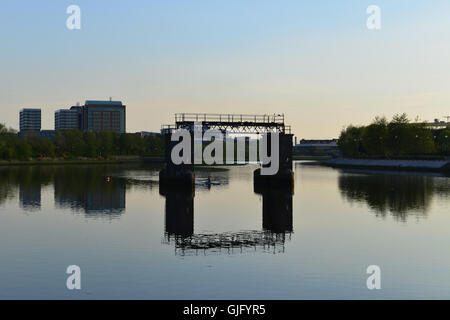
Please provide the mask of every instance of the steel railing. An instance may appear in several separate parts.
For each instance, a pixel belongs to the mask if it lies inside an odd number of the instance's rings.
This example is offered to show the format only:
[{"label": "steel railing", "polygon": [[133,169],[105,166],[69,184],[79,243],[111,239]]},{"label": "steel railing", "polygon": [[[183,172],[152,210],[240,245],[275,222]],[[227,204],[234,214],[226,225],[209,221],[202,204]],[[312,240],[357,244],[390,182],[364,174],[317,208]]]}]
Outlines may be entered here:
[{"label": "steel railing", "polygon": [[224,123],[228,122],[263,123],[271,123],[284,124],[284,114],[262,115],[236,114],[227,114],[197,113],[175,113],[175,123],[184,122],[191,122],[195,121],[210,122],[220,122]]}]

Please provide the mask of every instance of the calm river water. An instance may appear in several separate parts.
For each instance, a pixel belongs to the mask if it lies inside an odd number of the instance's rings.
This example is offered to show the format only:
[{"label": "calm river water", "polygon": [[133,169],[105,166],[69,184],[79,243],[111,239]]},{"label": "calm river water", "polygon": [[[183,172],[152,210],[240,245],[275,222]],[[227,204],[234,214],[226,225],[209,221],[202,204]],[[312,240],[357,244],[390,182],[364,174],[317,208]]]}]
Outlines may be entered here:
[{"label": "calm river water", "polygon": [[[361,171],[344,171],[297,162],[295,167],[295,190],[260,190],[253,185],[252,172],[256,166],[239,166],[213,170],[197,170],[195,193],[160,190],[158,183],[158,168],[138,165],[116,166],[40,166],[0,168],[0,298],[125,299],[285,299],[322,298],[333,299],[450,298],[450,178],[436,175]],[[66,267],[77,264],[81,269],[81,290],[67,290],[66,285]],[[381,269],[381,290],[368,290],[366,268],[377,264]]]}]

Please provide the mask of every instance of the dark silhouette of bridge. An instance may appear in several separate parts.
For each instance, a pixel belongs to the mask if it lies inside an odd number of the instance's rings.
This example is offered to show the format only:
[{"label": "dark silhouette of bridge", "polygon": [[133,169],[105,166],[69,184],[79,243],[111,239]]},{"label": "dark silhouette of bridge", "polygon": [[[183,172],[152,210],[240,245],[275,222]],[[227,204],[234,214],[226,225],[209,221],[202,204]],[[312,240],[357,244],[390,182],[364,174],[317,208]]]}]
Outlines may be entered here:
[{"label": "dark silhouette of bridge", "polygon": [[[177,113],[175,116],[175,125],[162,125],[162,131],[165,141],[165,168],[160,173],[160,183],[178,186],[192,186],[194,179],[194,161],[193,148],[195,125],[201,122],[201,131],[212,129],[221,131],[225,136],[229,133],[234,134],[266,134],[268,138],[267,143],[268,153],[272,155],[270,134],[278,133],[279,140],[279,170],[275,175],[267,176],[261,175],[261,169],[255,170],[254,175],[255,182],[274,185],[293,185],[292,160],[292,139],[291,128],[285,122],[284,114],[262,115],[230,114]],[[178,141],[172,141],[171,137],[174,131],[181,129],[188,130],[191,134],[192,151],[190,163],[174,164],[171,158],[172,149],[177,145]],[[263,164],[263,166],[268,166],[271,164]]]},{"label": "dark silhouette of bridge", "polygon": [[175,113],[175,125],[163,125],[162,130],[183,129],[192,130],[196,122],[201,122],[203,126],[209,129],[216,129],[223,132],[234,133],[264,133],[270,131],[278,132],[284,134],[290,134],[291,127],[286,125],[284,121],[284,114],[264,115],[229,114],[216,114],[182,113]]}]

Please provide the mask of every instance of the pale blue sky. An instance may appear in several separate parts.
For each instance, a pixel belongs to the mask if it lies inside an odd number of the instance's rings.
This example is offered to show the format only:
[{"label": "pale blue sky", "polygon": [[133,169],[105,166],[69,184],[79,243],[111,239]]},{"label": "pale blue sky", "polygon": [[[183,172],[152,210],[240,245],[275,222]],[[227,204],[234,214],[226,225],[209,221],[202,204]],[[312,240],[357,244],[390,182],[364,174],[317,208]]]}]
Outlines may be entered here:
[{"label": "pale blue sky", "polygon": [[[429,120],[450,114],[450,2],[446,0],[420,1],[411,0],[371,1],[360,0],[320,1],[178,1],[57,1],[53,0],[37,1],[3,0],[0,6],[0,71],[0,106],[2,113],[0,121],[17,129],[19,109],[23,107],[39,107],[43,109],[43,128],[53,129],[53,111],[89,99],[106,99],[110,96],[127,104],[127,131],[159,130],[160,124],[172,122],[174,112],[285,113],[297,136],[307,138],[336,137],[343,126],[350,123],[366,123],[379,114],[390,116],[400,111]],[[366,28],[366,8],[372,4],[379,5],[382,15],[382,29],[374,32]],[[82,30],[66,29],[66,8],[72,4],[80,5],[82,15]]]}]

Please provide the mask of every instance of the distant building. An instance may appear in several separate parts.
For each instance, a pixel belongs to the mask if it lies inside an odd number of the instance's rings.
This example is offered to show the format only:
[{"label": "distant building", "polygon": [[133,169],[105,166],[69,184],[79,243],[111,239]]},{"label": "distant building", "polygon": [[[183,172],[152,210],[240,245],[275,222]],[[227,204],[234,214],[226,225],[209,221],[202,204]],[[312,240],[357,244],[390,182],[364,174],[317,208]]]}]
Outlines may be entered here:
[{"label": "distant building", "polygon": [[161,136],[161,133],[155,132],[142,131],[140,132],[135,133],[141,136],[141,138],[144,138],[150,136],[155,136],[153,137]]},{"label": "distant building", "polygon": [[56,111],[55,114],[55,130],[81,129],[81,114],[82,110],[81,107],[73,107],[70,109],[61,109]]},{"label": "distant building", "polygon": [[45,138],[53,141],[55,138],[55,130],[44,130],[40,131],[39,135],[41,138]]},{"label": "distant building", "polygon": [[321,155],[334,156],[341,154],[338,147],[338,139],[320,140],[310,140],[302,139],[299,144],[294,145],[294,152],[296,155],[309,156],[317,156]]},{"label": "distant building", "polygon": [[41,109],[37,109],[25,108],[20,111],[20,118],[19,122],[20,130],[21,134],[27,132],[39,132],[41,129]]},{"label": "distant building", "polygon": [[119,101],[102,101],[88,100],[82,108],[82,122],[81,126],[84,131],[92,131],[96,132],[103,131],[110,131],[118,133],[126,133],[126,106]]},{"label": "distant building", "polygon": [[310,140],[302,139],[301,141],[300,139],[300,144],[296,144],[296,147],[337,147],[338,139],[334,139],[316,140]]}]

